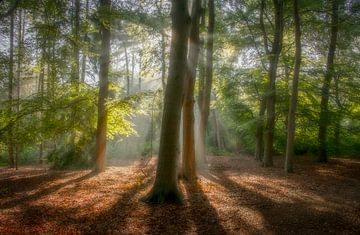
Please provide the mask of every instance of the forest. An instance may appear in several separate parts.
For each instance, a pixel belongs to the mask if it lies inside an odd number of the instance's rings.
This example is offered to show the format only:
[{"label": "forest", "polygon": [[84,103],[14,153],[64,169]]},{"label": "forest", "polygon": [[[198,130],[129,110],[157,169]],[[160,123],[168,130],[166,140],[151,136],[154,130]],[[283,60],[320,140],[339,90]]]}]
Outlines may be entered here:
[{"label": "forest", "polygon": [[359,234],[360,228],[360,0],[69,0],[0,0],[0,234]]}]

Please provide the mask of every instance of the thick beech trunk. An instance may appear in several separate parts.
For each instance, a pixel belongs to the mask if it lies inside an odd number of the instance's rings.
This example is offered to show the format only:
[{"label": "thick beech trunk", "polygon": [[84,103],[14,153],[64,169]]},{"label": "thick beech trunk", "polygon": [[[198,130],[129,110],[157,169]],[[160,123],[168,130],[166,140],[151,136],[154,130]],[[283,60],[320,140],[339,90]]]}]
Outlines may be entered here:
[{"label": "thick beech trunk", "polygon": [[[101,172],[105,170],[106,155],[106,147],[107,119],[106,100],[108,96],[108,78],[110,62],[110,33],[109,22],[102,22],[100,26],[101,34],[101,52],[100,59],[99,82],[99,89],[98,112],[97,132],[96,141],[95,169],[96,172]],[[101,15],[105,20],[106,18],[103,14],[109,13],[111,5],[111,0],[100,0],[100,9]]]},{"label": "thick beech trunk", "polygon": [[333,76],[334,70],[334,61],[337,41],[338,27],[338,0],[331,0],[332,7],[331,22],[331,31],[329,48],[328,52],[327,59],[326,69],[323,82],[321,100],[320,108],[319,127],[318,137],[319,147],[318,145],[319,150],[318,161],[324,163],[328,161],[327,144],[326,145],[327,135],[327,129],[329,122],[328,104],[329,98],[329,93],[331,80]]},{"label": "thick beech trunk", "polygon": [[151,203],[161,203],[169,201],[176,202],[181,202],[181,194],[178,188],[177,181],[177,173],[176,171],[179,136],[179,132],[184,86],[184,79],[186,75],[187,61],[188,38],[190,22],[188,10],[188,1],[184,0],[180,1],[172,0],[172,7],[171,11],[172,21],[172,32],[171,47],[168,79],[165,92],[164,103],[164,108],[162,122],[160,139],[159,156],[155,181],[151,191],[142,199],[146,202]]},{"label": "thick beech trunk", "polygon": [[208,121],[209,114],[210,110],[210,101],[212,85],[213,73],[213,45],[214,37],[215,15],[215,9],[214,0],[208,0],[208,9],[209,13],[208,26],[207,39],[205,48],[206,50],[205,75],[205,78],[203,90],[203,95],[199,96],[200,109],[199,132],[199,148],[198,152],[200,160],[201,158],[205,164],[206,162],[206,132]]},{"label": "thick beech trunk", "polygon": [[195,150],[194,125],[194,90],[196,75],[196,71],[198,62],[200,46],[199,31],[199,25],[201,13],[201,0],[194,0],[192,4],[190,33],[189,38],[189,53],[187,61],[187,73],[185,85],[185,97],[183,105],[183,142],[182,161],[182,165],[181,176],[185,179],[191,182],[196,180],[196,173]]},{"label": "thick beech trunk", "polygon": [[293,172],[294,139],[295,135],[295,131],[296,119],[295,115],[296,111],[298,94],[298,84],[300,71],[301,59],[301,29],[300,25],[299,4],[299,0],[294,0],[294,4],[293,8],[294,12],[293,14],[295,30],[295,45],[296,49],[295,54],[295,58],[294,71],[292,85],[292,93],[290,99],[287,128],[287,142],[286,149],[285,170],[287,172]]},{"label": "thick beech trunk", "polygon": [[275,122],[275,109],[276,87],[277,67],[282,46],[283,30],[283,0],[273,0],[275,11],[275,19],[274,38],[272,44],[271,52],[268,54],[269,60],[270,65],[268,74],[269,80],[267,91],[266,108],[266,123],[264,135],[264,153],[263,164],[265,167],[273,165],[273,145]]}]

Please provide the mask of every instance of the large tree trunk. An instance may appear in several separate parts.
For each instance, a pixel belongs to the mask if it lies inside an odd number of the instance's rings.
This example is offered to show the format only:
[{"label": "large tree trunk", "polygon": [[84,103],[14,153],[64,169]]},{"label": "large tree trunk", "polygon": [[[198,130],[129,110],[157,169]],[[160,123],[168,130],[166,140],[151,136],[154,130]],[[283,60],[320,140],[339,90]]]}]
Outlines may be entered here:
[{"label": "large tree trunk", "polygon": [[285,164],[285,172],[293,172],[293,167],[294,143],[296,119],[295,114],[297,105],[298,91],[298,84],[300,71],[301,59],[301,29],[300,25],[299,4],[299,0],[294,0],[294,14],[293,12],[295,31],[295,47],[296,45],[295,57],[294,72],[292,86],[292,94],[290,99],[290,103],[288,116],[287,135],[286,155]]},{"label": "large tree trunk", "polygon": [[156,176],[154,184],[150,192],[142,199],[146,202],[151,203],[162,203],[168,201],[172,201],[177,202],[181,201],[181,194],[178,188],[177,182],[176,161],[179,136],[179,132],[184,85],[184,80],[186,73],[187,63],[187,44],[190,21],[188,10],[188,1],[184,0],[180,1],[176,0],[172,0],[172,7],[171,11],[172,21],[172,31],[171,48],[168,79],[164,99],[164,109],[161,130],[159,153]]},{"label": "large tree trunk", "polygon": [[190,33],[189,38],[189,52],[187,64],[187,71],[185,91],[185,97],[183,107],[183,142],[182,161],[182,165],[181,176],[185,179],[191,182],[196,181],[196,173],[195,150],[194,125],[194,90],[196,75],[196,71],[198,62],[200,46],[199,31],[199,25],[201,13],[201,0],[194,0],[192,4]]},{"label": "large tree trunk", "polygon": [[269,82],[267,91],[266,110],[266,125],[264,135],[264,157],[263,164],[265,167],[273,165],[273,157],[272,159],[273,151],[273,145],[275,122],[275,109],[276,87],[277,67],[282,46],[283,30],[283,0],[273,0],[275,11],[275,26],[274,37],[271,51],[268,56],[270,64],[269,71]]},{"label": "large tree trunk", "polygon": [[264,124],[264,116],[266,108],[266,101],[265,97],[263,97],[260,103],[259,118],[256,129],[256,138],[255,155],[255,159],[259,161],[262,161],[263,159],[264,147],[264,138],[263,134]]},{"label": "large tree trunk", "polygon": [[338,0],[332,0],[331,29],[330,41],[328,53],[327,58],[326,70],[325,74],[322,88],[320,117],[319,120],[319,128],[318,137],[319,147],[319,151],[318,162],[327,162],[328,160],[327,146],[326,142],[327,138],[327,129],[329,122],[328,104],[329,98],[329,93],[331,80],[333,76],[334,70],[334,62],[336,46],[337,42],[338,26]]},{"label": "large tree trunk", "polygon": [[[9,115],[12,116],[13,111],[12,107],[13,99],[13,91],[14,71],[14,15],[12,12],[10,20],[10,45],[9,66],[9,73],[8,90],[9,110]],[[8,135],[9,141],[8,143],[9,167],[13,168],[15,163],[14,160],[14,153],[13,132],[13,126],[14,125],[10,124]]]},{"label": "large tree trunk", "polygon": [[[101,172],[105,170],[106,150],[107,117],[106,102],[108,95],[108,78],[110,62],[110,33],[109,22],[102,22],[100,26],[101,34],[101,53],[100,58],[99,81],[99,89],[98,112],[97,132],[96,141],[95,169],[96,172]],[[110,9],[111,5],[111,0],[100,0],[100,7],[101,17],[103,20],[107,19],[103,14],[109,14]]]},{"label": "large tree trunk", "polygon": [[209,114],[210,110],[210,101],[212,85],[213,73],[213,45],[214,37],[215,15],[215,9],[214,0],[209,0],[208,3],[209,18],[208,23],[208,27],[206,47],[206,53],[205,76],[205,83],[203,89],[204,90],[203,95],[199,95],[200,110],[199,131],[199,148],[198,152],[200,161],[206,163],[206,132],[208,121]]}]

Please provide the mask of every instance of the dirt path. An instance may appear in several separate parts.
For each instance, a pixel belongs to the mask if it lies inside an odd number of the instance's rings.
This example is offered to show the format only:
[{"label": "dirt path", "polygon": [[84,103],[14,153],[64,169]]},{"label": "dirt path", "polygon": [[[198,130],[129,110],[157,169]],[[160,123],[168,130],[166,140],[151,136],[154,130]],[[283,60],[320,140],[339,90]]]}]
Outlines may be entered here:
[{"label": "dirt path", "polygon": [[110,233],[133,234],[278,234],[304,233],[358,234],[360,230],[360,161],[337,159],[324,166],[304,161],[297,168],[294,174],[286,175],[280,166],[268,169],[262,168],[249,157],[234,158],[224,157],[211,157],[210,161],[211,165],[209,169],[200,173],[197,188],[180,182],[180,184],[185,200],[184,205],[170,205],[150,206],[139,202],[139,198],[149,190],[153,181],[154,168],[147,168],[148,176],[145,176],[138,167],[139,162],[135,162],[130,165],[111,167],[103,174],[95,175],[88,171],[49,171],[39,168],[23,168],[17,171],[0,168],[0,234],[36,233],[41,234],[88,233],[99,234]]}]

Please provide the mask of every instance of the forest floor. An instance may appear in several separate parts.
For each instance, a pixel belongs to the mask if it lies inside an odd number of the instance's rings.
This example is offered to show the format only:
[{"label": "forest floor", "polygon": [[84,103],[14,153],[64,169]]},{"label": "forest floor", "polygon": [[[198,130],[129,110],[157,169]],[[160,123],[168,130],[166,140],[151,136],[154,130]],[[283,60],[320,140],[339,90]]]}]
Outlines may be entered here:
[{"label": "forest floor", "polygon": [[123,162],[119,165],[108,167],[106,172],[96,175],[88,171],[53,171],[38,167],[22,167],[17,171],[4,168],[0,169],[0,234],[63,234],[86,233],[100,234],[109,233],[132,234],[289,234],[293,233],[328,234],[360,234],[360,161],[344,159],[333,159],[327,164],[317,164],[307,160],[298,162],[294,174],[284,174],[280,160],[276,160],[274,168],[263,168],[249,156],[239,157],[210,157],[210,169],[199,172],[198,188],[181,182],[180,187],[184,195],[184,205],[147,205],[138,200],[148,192],[154,179],[154,163],[146,168],[146,175],[141,170],[141,162]]}]

